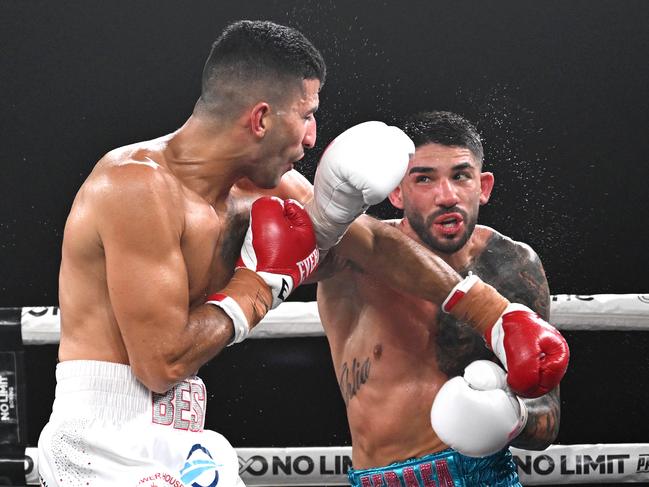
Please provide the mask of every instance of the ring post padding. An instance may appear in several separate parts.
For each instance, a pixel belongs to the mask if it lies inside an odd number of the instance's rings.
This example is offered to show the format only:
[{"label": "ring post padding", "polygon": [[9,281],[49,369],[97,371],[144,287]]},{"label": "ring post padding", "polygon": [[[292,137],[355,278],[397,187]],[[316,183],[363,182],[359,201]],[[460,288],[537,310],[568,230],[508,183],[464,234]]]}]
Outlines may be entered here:
[{"label": "ring post padding", "polygon": [[23,351],[0,351],[0,447],[26,445],[26,419],[25,398],[26,394],[23,355]]},{"label": "ring post padding", "polygon": [[0,447],[26,445],[26,422],[25,405],[26,389],[24,369],[23,347],[21,333],[21,308],[6,308],[0,310]]},{"label": "ring post padding", "polygon": [[0,351],[14,350],[18,350],[22,349],[23,341],[22,343],[21,308],[0,308]]},{"label": "ring post padding", "polygon": [[27,479],[26,472],[26,467],[25,452],[24,448],[13,446],[0,446],[0,485],[7,486],[20,486],[31,485]]},{"label": "ring post padding", "polygon": [[21,308],[6,308],[0,310],[0,485],[26,485],[24,462],[24,453],[27,439],[25,405],[26,389],[25,385],[23,348],[21,332]]}]

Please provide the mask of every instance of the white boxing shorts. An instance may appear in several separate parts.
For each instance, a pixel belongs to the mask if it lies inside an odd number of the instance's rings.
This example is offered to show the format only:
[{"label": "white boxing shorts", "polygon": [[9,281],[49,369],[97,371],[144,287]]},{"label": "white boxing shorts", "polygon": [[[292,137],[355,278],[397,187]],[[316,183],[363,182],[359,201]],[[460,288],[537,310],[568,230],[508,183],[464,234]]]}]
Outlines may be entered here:
[{"label": "white boxing shorts", "polygon": [[165,394],[152,393],[136,379],[129,366],[99,361],[65,361],[57,365],[56,374],[57,383],[53,410],[49,421],[41,433],[38,444],[38,462],[41,485],[47,487],[227,487],[244,485],[238,474],[238,459],[235,451],[227,440],[220,434],[204,429],[207,394],[203,383],[197,376],[183,381]]}]

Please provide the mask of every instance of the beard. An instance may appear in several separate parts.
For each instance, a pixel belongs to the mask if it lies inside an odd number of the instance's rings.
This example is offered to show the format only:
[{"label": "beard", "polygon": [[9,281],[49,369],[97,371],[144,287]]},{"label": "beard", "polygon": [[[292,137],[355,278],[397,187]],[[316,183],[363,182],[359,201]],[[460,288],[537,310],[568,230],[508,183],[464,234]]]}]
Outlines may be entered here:
[{"label": "beard", "polygon": [[[451,254],[456,252],[462,248],[467,242],[471,236],[477,223],[478,212],[477,211],[471,216],[466,212],[458,208],[454,207],[437,211],[429,215],[424,219],[422,214],[412,211],[404,210],[404,215],[407,219],[411,227],[425,245],[430,249],[434,251],[446,254]],[[437,237],[434,237],[430,229],[436,219],[441,216],[450,213],[458,213],[462,215],[464,222],[464,232],[458,235]]]}]

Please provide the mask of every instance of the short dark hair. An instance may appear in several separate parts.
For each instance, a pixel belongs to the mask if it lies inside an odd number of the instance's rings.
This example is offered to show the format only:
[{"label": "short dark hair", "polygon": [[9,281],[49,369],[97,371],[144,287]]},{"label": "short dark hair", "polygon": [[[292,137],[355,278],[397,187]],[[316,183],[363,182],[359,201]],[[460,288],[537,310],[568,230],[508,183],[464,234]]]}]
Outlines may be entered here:
[{"label": "short dark hair", "polygon": [[416,147],[431,143],[435,143],[447,146],[455,146],[469,149],[481,165],[483,161],[484,153],[481,138],[475,126],[466,119],[456,113],[444,111],[432,111],[428,112],[421,112],[406,119],[402,124],[402,129],[413,141]]},{"label": "short dark hair", "polygon": [[201,96],[197,105],[209,111],[222,116],[242,106],[253,98],[261,94],[275,100],[282,100],[291,90],[292,86],[300,87],[304,79],[318,79],[323,86],[326,76],[326,67],[322,55],[304,35],[296,29],[266,21],[241,20],[228,25],[214,43],[203,70]]}]

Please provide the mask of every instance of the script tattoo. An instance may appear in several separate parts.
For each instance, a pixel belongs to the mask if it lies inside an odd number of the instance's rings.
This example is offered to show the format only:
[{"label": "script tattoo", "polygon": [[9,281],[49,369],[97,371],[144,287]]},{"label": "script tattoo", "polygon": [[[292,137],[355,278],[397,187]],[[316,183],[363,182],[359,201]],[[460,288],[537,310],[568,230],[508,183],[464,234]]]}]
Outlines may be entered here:
[{"label": "script tattoo", "polygon": [[347,362],[343,363],[340,375],[339,386],[346,406],[348,406],[349,402],[353,396],[355,396],[360,388],[368,379],[370,374],[371,364],[370,358],[368,356],[362,363],[354,357],[350,367]]}]

